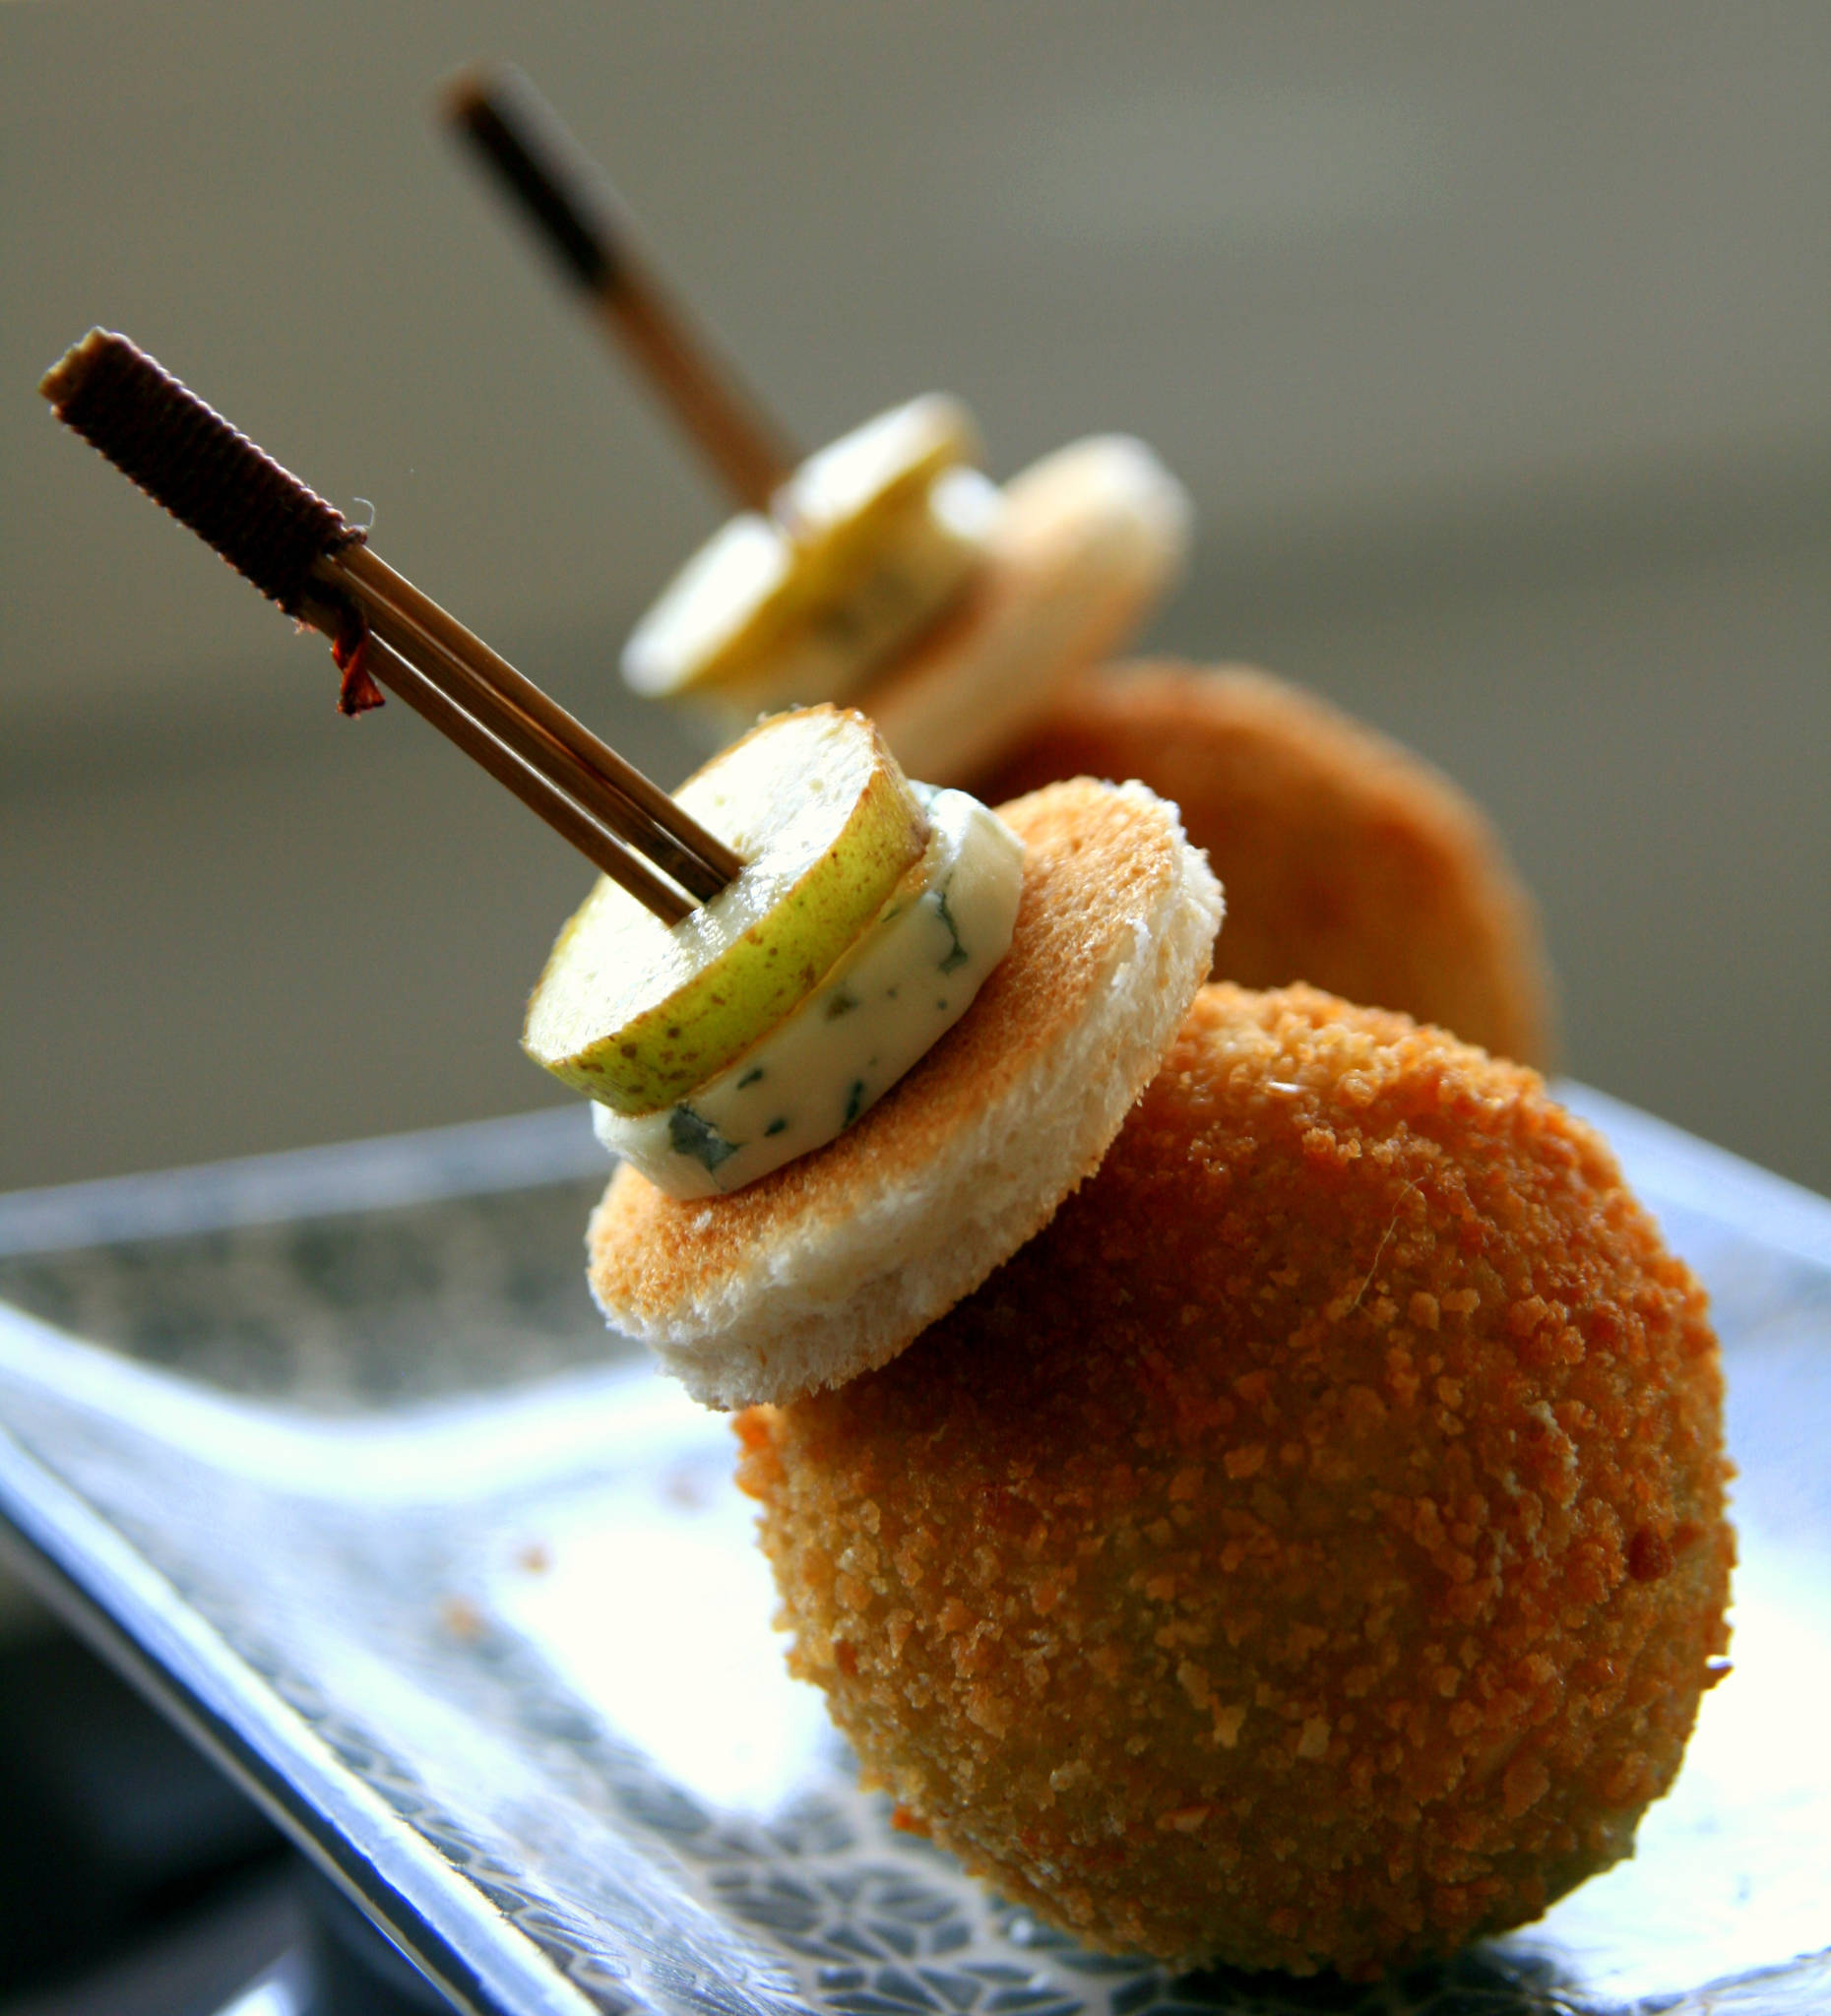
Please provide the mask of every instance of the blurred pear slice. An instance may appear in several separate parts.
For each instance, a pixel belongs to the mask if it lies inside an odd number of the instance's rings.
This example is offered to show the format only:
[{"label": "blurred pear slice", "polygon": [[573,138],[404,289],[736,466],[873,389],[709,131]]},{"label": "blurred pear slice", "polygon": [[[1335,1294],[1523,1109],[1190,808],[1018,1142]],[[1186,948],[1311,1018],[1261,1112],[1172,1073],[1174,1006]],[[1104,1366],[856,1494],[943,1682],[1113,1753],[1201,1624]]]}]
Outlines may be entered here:
[{"label": "blurred pear slice", "polygon": [[747,865],[734,883],[673,926],[665,925],[608,879],[601,880],[562,930],[530,1002],[522,1042],[530,1055],[561,1080],[623,1114],[653,1112],[687,1095],[781,1022],[862,934],[928,842],[927,815],[874,726],[861,715],[824,706],[769,719],[705,766],[673,795],[694,818],[742,855]]},{"label": "blurred pear slice", "polygon": [[656,697],[703,692],[760,708],[812,697],[843,698],[864,682],[883,659],[939,614],[972,579],[1001,510],[998,488],[974,466],[981,448],[966,407],[944,395],[926,395],[883,413],[808,459],[777,495],[770,516],[747,512],[728,522],[683,568],[630,637],[622,660],[626,681],[638,691]]}]

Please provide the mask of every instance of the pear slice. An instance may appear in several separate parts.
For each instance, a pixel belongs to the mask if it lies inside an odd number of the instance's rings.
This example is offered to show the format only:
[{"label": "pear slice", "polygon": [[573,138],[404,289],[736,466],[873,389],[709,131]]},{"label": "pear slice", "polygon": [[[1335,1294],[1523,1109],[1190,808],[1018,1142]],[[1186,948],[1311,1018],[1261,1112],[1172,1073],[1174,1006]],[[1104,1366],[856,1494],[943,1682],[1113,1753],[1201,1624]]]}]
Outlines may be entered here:
[{"label": "pear slice", "polygon": [[778,494],[770,516],[747,512],[728,522],[684,567],[631,636],[622,659],[625,677],[634,689],[656,697],[704,690],[759,707],[813,697],[843,697],[865,681],[882,659],[935,616],[963,590],[981,559],[1000,510],[998,489],[974,466],[980,446],[965,406],[943,395],[926,395],[874,418],[807,460]]},{"label": "pear slice", "polygon": [[783,1021],[693,1093],[690,1100],[643,1116],[619,1114],[598,1103],[593,1122],[600,1142],[671,1196],[700,1197],[729,1193],[831,1141],[861,1117],[962,1017],[1010,945],[1022,892],[1023,846],[995,814],[962,790],[927,791],[917,786],[928,806],[932,834],[923,854],[861,936]]},{"label": "pear slice", "polygon": [[562,930],[530,1002],[522,1040],[529,1054],[563,1081],[623,1114],[654,1112],[684,1097],[780,1023],[861,935],[928,843],[927,814],[872,724],[862,716],[823,705],[767,720],[700,770],[673,795],[687,811],[745,857],[746,866],[734,883],[672,927],[663,924],[613,883],[602,879]]}]

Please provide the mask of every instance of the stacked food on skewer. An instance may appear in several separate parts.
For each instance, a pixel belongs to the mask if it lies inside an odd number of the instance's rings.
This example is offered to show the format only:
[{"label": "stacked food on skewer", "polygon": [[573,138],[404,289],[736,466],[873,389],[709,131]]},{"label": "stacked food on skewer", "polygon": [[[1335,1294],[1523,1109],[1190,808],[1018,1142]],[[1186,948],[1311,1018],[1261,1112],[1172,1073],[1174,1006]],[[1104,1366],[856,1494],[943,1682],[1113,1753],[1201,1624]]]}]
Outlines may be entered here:
[{"label": "stacked food on skewer", "polygon": [[[1718,1360],[1696,1283],[1665,1249],[1599,1139],[1552,1104],[1538,1077],[1436,1029],[1299,986],[1259,993],[1208,981],[1223,895],[1183,815],[1148,783],[1047,782],[1001,804],[906,779],[880,718],[822,703],[767,718],[669,797],[375,557],[357,533],[121,339],[93,334],[45,381],[56,410],[291,613],[333,637],[350,709],[398,692],[592,858],[603,877],[561,935],[528,1011],[527,1047],[593,1102],[621,1160],[590,1229],[590,1279],[605,1312],[711,1405],[733,1409],[795,1649],[905,1826],[929,1832],[1006,1891],[1095,1944],[1192,1961],[1368,1974],[1520,1922],[1629,1848],[1638,1814],[1672,1780],[1702,1690],[1722,1673],[1729,1554]],[[1105,646],[1039,659],[1049,702],[996,757],[1013,766],[1104,700],[1057,677]],[[1283,760],[1310,780],[1307,817],[1338,846],[1355,792],[1294,733]],[[879,656],[893,667],[978,620],[970,598]],[[1209,676],[1158,674],[1169,719],[1200,715]],[[830,489],[809,478],[780,533],[792,548]],[[1485,829],[1449,823],[1436,841],[1487,861]],[[1146,719],[1126,687],[1110,745]],[[1283,695],[1268,693],[1259,734],[1277,747]],[[1303,788],[1260,814],[1300,826]]]},{"label": "stacked food on skewer", "polygon": [[1486,818],[1459,788],[1417,755],[1306,691],[1243,666],[1110,665],[1179,575],[1189,546],[1190,502],[1150,448],[1125,436],[1093,436],[1045,458],[999,488],[979,470],[979,435],[959,401],[933,394],[892,410],[796,465],[784,428],[762,410],[655,277],[621,207],[524,78],[494,71],[464,77],[446,94],[447,116],[485,160],[741,508],[667,586],[625,647],[624,673],[634,690],[699,710],[729,728],[771,707],[832,699],[870,713],[911,772],[996,800],[1077,774],[1139,780],[1174,802],[1229,892],[1229,927],[1216,946],[1214,975],[1261,987],[1298,980],[1440,1025],[1490,1050],[1543,1068],[1552,1051],[1548,977],[1533,906]]}]

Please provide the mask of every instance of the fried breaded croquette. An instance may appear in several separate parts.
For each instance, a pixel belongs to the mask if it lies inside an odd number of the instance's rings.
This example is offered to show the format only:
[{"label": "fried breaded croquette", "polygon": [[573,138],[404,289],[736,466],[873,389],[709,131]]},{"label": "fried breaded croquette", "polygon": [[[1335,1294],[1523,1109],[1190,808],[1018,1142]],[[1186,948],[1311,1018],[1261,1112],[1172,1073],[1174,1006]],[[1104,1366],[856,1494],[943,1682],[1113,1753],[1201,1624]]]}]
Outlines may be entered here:
[{"label": "fried breaded croquette", "polygon": [[1544,1068],[1551,1050],[1548,973],[1532,905],[1488,821],[1457,786],[1409,750],[1305,691],[1247,667],[1121,666],[1072,683],[1021,747],[970,787],[992,803],[1062,776],[1137,779],[1179,805],[1191,843],[1205,850],[1227,892],[1228,914],[1211,976],[1258,988],[1303,980],[1357,1002],[1400,1010],[1499,1054]]},{"label": "fried breaded croquette", "polygon": [[1102,1166],[1042,1232],[895,1361],[837,1390],[740,1417],[740,1482],[762,1502],[761,1531],[793,1634],[790,1667],[822,1687],[869,1781],[996,1889],[1096,1946],[1195,1963],[1367,1976],[1531,1919],[1580,1879],[1628,1854],[1639,1813],[1673,1779],[1703,1689],[1722,1673],[1729,1563],[1719,1362],[1700,1289],[1624,1187],[1606,1145],[1550,1100],[1537,1076],[1400,1018],[1298,987],[1261,995],[1210,984]]}]

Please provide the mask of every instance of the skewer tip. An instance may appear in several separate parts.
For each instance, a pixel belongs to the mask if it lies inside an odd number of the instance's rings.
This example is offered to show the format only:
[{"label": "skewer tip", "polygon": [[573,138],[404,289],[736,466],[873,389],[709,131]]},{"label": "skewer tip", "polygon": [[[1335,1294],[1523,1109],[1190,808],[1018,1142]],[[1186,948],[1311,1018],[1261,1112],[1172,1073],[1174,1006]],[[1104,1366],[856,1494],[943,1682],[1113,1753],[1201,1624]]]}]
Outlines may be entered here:
[{"label": "skewer tip", "polygon": [[469,128],[520,80],[520,73],[508,67],[479,62],[467,67],[448,80],[439,93],[439,111],[447,124]]},{"label": "skewer tip", "polygon": [[441,107],[451,127],[485,160],[538,227],[544,242],[575,283],[590,292],[616,287],[623,280],[607,195],[546,102],[523,74],[509,66],[478,65],[461,72],[444,90]]},{"label": "skewer tip", "polygon": [[98,327],[94,328],[45,372],[39,383],[38,391],[61,417],[66,405],[80,397],[84,386],[92,373],[104,358],[111,344],[125,341]]},{"label": "skewer tip", "polygon": [[531,82],[511,66],[482,64],[459,72],[440,94],[447,125],[485,162],[572,283],[590,298],[745,507],[765,512],[798,458],[647,272],[632,222],[613,192]]}]

